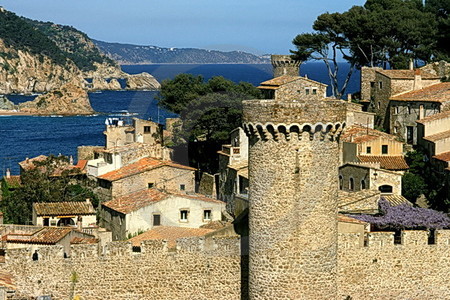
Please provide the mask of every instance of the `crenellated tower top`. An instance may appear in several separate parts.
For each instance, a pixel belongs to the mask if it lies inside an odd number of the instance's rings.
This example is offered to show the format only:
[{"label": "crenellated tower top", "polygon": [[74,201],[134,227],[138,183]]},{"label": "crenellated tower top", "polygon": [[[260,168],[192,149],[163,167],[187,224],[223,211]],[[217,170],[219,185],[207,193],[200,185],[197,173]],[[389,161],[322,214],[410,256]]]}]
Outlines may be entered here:
[{"label": "crenellated tower top", "polygon": [[271,61],[273,68],[274,78],[285,75],[295,76],[299,76],[299,72],[301,61],[296,60],[292,59],[290,55],[271,55]]}]

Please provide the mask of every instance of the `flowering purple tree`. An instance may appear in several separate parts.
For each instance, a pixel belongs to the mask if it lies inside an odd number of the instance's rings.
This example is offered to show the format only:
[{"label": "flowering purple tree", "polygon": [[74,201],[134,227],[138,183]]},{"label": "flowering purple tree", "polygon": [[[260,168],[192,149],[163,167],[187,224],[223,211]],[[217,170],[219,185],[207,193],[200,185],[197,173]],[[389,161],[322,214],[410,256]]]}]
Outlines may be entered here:
[{"label": "flowering purple tree", "polygon": [[391,206],[389,202],[383,198],[379,202],[379,207],[382,214],[378,216],[368,215],[352,215],[353,218],[370,223],[380,229],[400,230],[405,229],[440,229],[450,227],[450,219],[448,215],[444,213],[430,209],[413,207],[406,204],[402,204],[397,206]]}]

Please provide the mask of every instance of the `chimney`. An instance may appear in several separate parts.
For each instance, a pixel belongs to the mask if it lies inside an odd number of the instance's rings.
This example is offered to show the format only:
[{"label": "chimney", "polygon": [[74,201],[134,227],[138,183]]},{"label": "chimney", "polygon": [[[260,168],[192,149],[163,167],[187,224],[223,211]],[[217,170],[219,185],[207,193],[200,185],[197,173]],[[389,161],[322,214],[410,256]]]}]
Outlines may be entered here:
[{"label": "chimney", "polygon": [[416,68],[414,76],[414,81],[413,90],[417,90],[422,89],[422,83],[421,70]]},{"label": "chimney", "polygon": [[7,169],[6,170],[6,178],[10,178],[11,177],[11,173],[9,168]]},{"label": "chimney", "polygon": [[414,70],[414,60],[412,59],[410,59],[409,64],[409,70]]},{"label": "chimney", "polygon": [[348,93],[347,96],[347,100],[350,104],[352,99],[352,94],[350,93]]},{"label": "chimney", "polygon": [[71,154],[69,160],[70,165],[73,165],[74,163],[73,157]]}]

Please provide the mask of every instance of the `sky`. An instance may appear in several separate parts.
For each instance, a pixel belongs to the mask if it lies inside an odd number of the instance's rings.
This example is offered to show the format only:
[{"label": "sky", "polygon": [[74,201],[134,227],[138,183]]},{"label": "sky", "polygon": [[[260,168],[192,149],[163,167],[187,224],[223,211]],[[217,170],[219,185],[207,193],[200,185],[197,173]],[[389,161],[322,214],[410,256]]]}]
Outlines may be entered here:
[{"label": "sky", "polygon": [[241,50],[258,54],[289,54],[289,50],[293,48],[291,41],[298,34],[312,31],[311,26],[318,15],[327,12],[343,12],[355,5],[363,5],[365,0],[213,0],[64,0],[0,0],[0,5],[18,15],[37,20],[46,21],[72,26],[84,32],[91,38],[103,41],[165,47],[214,49],[226,51]]}]

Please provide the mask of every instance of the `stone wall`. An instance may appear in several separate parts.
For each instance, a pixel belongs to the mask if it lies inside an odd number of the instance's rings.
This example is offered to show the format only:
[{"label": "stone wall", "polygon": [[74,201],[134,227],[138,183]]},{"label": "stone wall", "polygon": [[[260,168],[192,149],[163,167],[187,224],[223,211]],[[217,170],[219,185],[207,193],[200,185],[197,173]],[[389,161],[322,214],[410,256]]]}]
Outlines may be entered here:
[{"label": "stone wall", "polygon": [[[129,242],[113,242],[100,252],[97,245],[73,245],[71,258],[63,258],[63,247],[51,246],[39,249],[39,261],[31,260],[32,253],[29,249],[7,250],[6,263],[0,265],[3,270],[11,273],[15,279],[18,294],[30,297],[42,295],[52,295],[52,299],[70,299],[71,292],[83,299],[95,300],[118,299],[227,299],[234,300],[240,298],[240,248],[239,239],[233,237],[205,238],[188,238],[177,241],[177,252],[168,252],[166,243],[161,241],[147,241],[142,244],[140,252],[133,252]],[[78,282],[74,283],[70,278],[74,271],[78,277]]]},{"label": "stone wall", "polygon": [[101,146],[79,146],[77,149],[77,156],[78,160],[93,160],[95,152],[101,150],[105,148]]},{"label": "stone wall", "polygon": [[402,244],[394,244],[394,233],[378,232],[369,233],[366,246],[361,247],[359,243],[360,239],[360,234],[339,234],[338,263],[338,299],[366,300],[371,299],[409,299],[413,300],[428,299],[450,299],[450,283],[447,279],[450,268],[450,254],[449,247],[450,231],[437,231],[437,244],[428,245],[427,231],[405,231],[402,235]]},{"label": "stone wall", "polygon": [[281,85],[275,92],[275,100],[282,101],[294,101],[300,99],[304,100],[319,101],[326,97],[326,85],[315,81],[304,78],[298,78],[300,79]]}]

